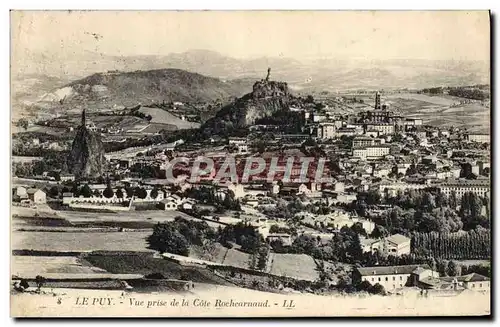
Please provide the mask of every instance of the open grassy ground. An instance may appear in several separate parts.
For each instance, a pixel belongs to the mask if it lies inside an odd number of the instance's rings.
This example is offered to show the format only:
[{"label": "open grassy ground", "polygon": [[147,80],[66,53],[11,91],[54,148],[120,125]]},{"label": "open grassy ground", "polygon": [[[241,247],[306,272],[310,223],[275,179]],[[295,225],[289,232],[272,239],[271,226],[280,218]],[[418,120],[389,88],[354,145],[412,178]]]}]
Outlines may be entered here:
[{"label": "open grassy ground", "polygon": [[276,275],[283,276],[292,277],[305,280],[309,280],[313,281],[319,278],[319,276],[314,259],[310,256],[303,254],[285,254],[273,253],[271,260],[271,264],[270,273]]}]

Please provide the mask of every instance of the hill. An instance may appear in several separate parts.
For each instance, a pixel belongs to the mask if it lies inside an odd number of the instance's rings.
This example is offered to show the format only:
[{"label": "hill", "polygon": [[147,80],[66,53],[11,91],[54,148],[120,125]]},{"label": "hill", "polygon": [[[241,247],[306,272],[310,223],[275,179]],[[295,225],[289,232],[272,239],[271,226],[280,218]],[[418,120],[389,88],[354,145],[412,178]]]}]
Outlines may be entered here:
[{"label": "hill", "polygon": [[254,83],[252,92],[247,94],[222,108],[215,116],[207,121],[202,127],[204,132],[212,134],[224,133],[228,131],[247,127],[255,123],[255,121],[262,118],[271,116],[276,112],[289,110],[289,105],[290,101],[293,97],[289,91],[287,83],[281,82],[269,81],[267,77],[265,80],[258,81]]},{"label": "hill", "polygon": [[229,99],[243,95],[243,89],[249,86],[247,80],[225,81],[178,69],[158,69],[157,70],[126,72],[115,71],[104,73],[97,73],[70,83],[42,96],[37,104],[46,107],[73,108],[80,106],[91,106],[96,109],[101,109],[117,107],[129,107],[139,104],[146,105],[151,103],[175,101],[186,102],[203,102],[221,99]]}]

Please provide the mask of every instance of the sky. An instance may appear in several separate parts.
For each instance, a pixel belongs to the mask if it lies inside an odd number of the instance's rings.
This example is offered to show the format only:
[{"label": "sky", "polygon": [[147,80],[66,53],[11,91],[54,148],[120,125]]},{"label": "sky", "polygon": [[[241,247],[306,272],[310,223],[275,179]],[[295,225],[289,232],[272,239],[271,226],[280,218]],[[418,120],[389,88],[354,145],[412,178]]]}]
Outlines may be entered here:
[{"label": "sky", "polygon": [[213,50],[225,55],[237,58],[274,57],[284,57],[302,60],[325,58],[388,59],[473,60],[489,60],[490,50],[489,16],[487,11],[459,11],[407,12],[341,11],[223,12],[204,11],[192,12],[167,11],[143,12],[121,11],[21,11],[11,12],[11,36],[12,56],[20,60],[34,53],[42,53],[62,60],[88,51],[111,55],[163,55],[197,49]]}]

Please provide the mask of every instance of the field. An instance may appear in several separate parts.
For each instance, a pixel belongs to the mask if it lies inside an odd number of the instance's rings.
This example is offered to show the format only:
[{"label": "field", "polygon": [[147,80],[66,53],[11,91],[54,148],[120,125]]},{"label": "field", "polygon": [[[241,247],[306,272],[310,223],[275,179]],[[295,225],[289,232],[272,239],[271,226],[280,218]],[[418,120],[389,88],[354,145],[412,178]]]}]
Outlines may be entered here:
[{"label": "field", "polygon": [[12,250],[19,250],[23,249],[30,250],[67,252],[79,252],[103,250],[108,251],[154,251],[147,249],[146,237],[150,235],[150,232],[47,232],[13,232],[12,243]]},{"label": "field", "polygon": [[271,260],[271,267],[269,272],[276,275],[283,276],[292,277],[300,279],[313,281],[319,278],[318,270],[317,272],[316,268],[316,264],[311,256],[303,254],[285,254],[273,253]]},{"label": "field", "polygon": [[151,123],[157,123],[173,125],[177,126],[178,129],[184,129],[197,128],[201,125],[198,123],[190,122],[182,119],[176,116],[165,110],[158,108],[142,107],[138,110],[146,115],[151,115],[152,117]]},{"label": "field", "polygon": [[88,274],[105,273],[106,271],[102,269],[90,266],[89,264],[78,258],[70,256],[66,257],[34,256],[13,256],[11,263],[11,274],[23,277],[30,277],[35,274],[52,274],[56,273],[67,274]]},{"label": "field", "polygon": [[200,248],[196,246],[192,246],[190,250],[190,257],[198,259],[211,261],[216,263],[228,265],[243,268],[249,268],[250,258],[250,254],[240,251],[236,249],[229,249],[223,246],[219,243],[215,243],[215,250],[212,256],[210,256],[203,252]]}]

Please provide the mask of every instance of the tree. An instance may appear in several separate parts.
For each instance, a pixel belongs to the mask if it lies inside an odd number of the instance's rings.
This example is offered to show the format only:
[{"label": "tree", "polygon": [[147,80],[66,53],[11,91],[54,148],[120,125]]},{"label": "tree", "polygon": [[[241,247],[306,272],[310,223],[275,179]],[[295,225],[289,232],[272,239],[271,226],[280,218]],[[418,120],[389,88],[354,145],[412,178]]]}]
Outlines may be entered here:
[{"label": "tree", "polygon": [[454,261],[452,260],[448,262],[447,271],[448,276],[460,276],[461,271],[461,267]]},{"label": "tree", "polygon": [[117,188],[116,193],[116,197],[119,199],[123,199],[124,194],[121,188]]},{"label": "tree", "polygon": [[22,118],[18,120],[16,124],[18,127],[22,127],[25,131],[29,126],[29,123],[27,119],[23,118]]},{"label": "tree", "polygon": [[138,187],[136,187],[134,191],[134,195],[140,198],[141,199],[145,199],[147,196],[147,192],[144,188]]},{"label": "tree", "polygon": [[134,189],[132,187],[128,186],[125,189],[127,197],[128,198],[132,198],[134,195]]},{"label": "tree", "polygon": [[186,256],[189,255],[189,244],[187,240],[172,224],[164,223],[158,223],[153,229],[153,234],[148,237],[147,240],[150,248],[158,251],[162,253],[168,252],[169,253],[177,254]]},{"label": "tree", "polygon": [[80,191],[77,183],[75,183],[72,185],[71,192],[72,192],[74,197],[79,197],[80,193]]},{"label": "tree", "polygon": [[59,195],[59,190],[57,186],[52,186],[54,187],[51,187],[49,191],[49,195],[53,198],[57,198]]},{"label": "tree", "polygon": [[83,184],[85,185],[81,188],[79,193],[84,197],[86,198],[90,198],[92,195],[92,191],[89,186],[88,184]]},{"label": "tree", "polygon": [[110,184],[108,183],[104,191],[103,192],[103,196],[107,198],[112,198],[114,196],[114,192],[113,189],[112,189]]},{"label": "tree", "polygon": [[150,195],[150,196],[152,199],[156,199],[158,196],[159,192],[157,187],[155,187],[151,190]]}]

